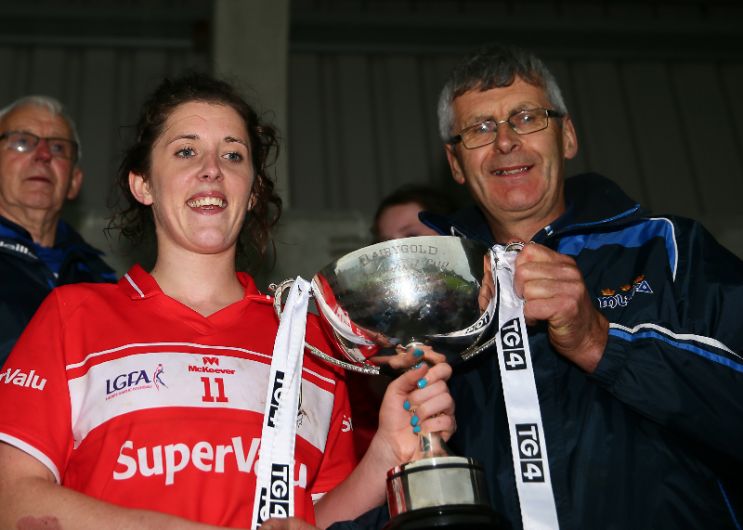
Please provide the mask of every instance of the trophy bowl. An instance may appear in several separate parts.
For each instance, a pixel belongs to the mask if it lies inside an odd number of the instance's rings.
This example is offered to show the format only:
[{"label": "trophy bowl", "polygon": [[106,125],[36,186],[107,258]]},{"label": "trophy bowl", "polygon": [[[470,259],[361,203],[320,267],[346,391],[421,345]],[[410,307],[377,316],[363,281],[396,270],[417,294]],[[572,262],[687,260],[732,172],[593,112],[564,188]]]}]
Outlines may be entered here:
[{"label": "trophy bowl", "polygon": [[323,268],[312,278],[312,290],[323,323],[347,360],[356,365],[405,367],[390,360],[400,356],[407,346],[420,345],[443,355],[450,364],[473,355],[492,319],[493,307],[481,310],[478,299],[484,275],[490,273],[489,248],[478,242],[451,236],[424,236],[385,241],[350,253]]}]

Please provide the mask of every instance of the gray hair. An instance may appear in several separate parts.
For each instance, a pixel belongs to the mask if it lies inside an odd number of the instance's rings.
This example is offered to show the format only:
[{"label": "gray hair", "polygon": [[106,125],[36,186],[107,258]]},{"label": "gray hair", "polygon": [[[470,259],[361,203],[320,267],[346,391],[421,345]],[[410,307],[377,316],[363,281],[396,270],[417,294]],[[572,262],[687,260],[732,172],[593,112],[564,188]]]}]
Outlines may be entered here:
[{"label": "gray hair", "polygon": [[480,48],[469,55],[453,69],[439,96],[438,107],[439,131],[443,142],[448,143],[453,132],[454,120],[452,105],[454,99],[471,90],[476,89],[483,91],[498,87],[509,87],[517,77],[530,84],[545,89],[550,104],[559,112],[567,114],[567,110],[559,87],[554,77],[542,61],[531,52],[512,46],[497,44],[490,44]]},{"label": "gray hair", "polygon": [[53,97],[42,95],[29,95],[18,99],[14,101],[0,110],[0,121],[8,114],[14,110],[21,108],[30,106],[44,108],[54,115],[60,116],[67,124],[72,133],[73,139],[77,145],[77,155],[76,164],[79,163],[82,154],[79,134],[75,123],[61,102]]}]

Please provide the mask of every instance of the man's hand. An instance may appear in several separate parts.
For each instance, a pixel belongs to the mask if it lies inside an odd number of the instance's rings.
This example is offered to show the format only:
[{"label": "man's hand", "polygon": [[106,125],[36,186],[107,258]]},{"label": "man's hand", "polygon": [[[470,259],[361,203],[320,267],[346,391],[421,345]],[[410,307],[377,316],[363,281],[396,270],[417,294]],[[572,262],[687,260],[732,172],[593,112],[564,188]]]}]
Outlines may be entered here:
[{"label": "man's hand", "polygon": [[571,257],[558,253],[538,244],[527,244],[516,258],[515,265],[514,287],[518,295],[525,300],[524,312],[527,325],[532,325],[539,321],[547,321],[550,341],[557,351],[589,373],[594,371],[603,354],[608,338],[608,321],[593,305],[583,279],[582,275],[575,262]]}]

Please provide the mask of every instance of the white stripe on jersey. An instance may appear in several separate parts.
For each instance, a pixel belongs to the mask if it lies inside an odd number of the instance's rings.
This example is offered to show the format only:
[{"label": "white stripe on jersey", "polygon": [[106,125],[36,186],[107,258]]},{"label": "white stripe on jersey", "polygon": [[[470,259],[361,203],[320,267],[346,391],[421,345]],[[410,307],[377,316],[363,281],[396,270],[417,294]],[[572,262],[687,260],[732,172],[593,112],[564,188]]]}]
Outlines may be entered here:
[{"label": "white stripe on jersey", "polygon": [[[166,348],[181,347],[208,350],[202,354],[212,353],[216,350],[232,351],[259,356],[271,360],[271,356],[267,354],[232,346],[206,345],[197,343],[183,342],[148,342],[146,343],[131,343],[122,345],[117,347],[88,354],[82,361],[67,365],[66,370],[70,370],[82,367],[92,359],[100,356],[136,348],[155,348],[159,349]],[[334,383],[330,378],[325,380]]]},{"label": "white stripe on jersey", "polygon": [[130,285],[134,288],[141,298],[144,298],[145,296],[144,294],[128,273],[127,274],[126,272],[125,277]]},{"label": "white stripe on jersey", "polygon": [[[91,360],[97,357],[134,348],[142,348],[183,347],[207,350],[205,353],[213,353],[217,350],[231,351],[258,356],[267,359],[270,363],[271,356],[260,352],[232,346],[206,345],[197,343],[183,342],[150,342],[146,343],[131,343],[109,349],[91,353],[85,356],[83,360],[77,363],[73,363],[66,366],[67,371],[82,367]],[[324,376],[317,372],[304,367],[303,371],[310,374],[331,385],[335,385],[335,380],[330,377]]]},{"label": "white stripe on jersey", "polygon": [[[221,350],[237,348],[211,347],[209,352],[196,353],[177,351],[162,351],[159,347],[150,353],[136,344],[138,353],[112,359],[92,366],[83,374],[68,381],[71,403],[73,437],[76,448],[93,429],[120,415],[163,407],[226,408],[263,413],[270,366],[262,361],[217,354]],[[331,420],[334,398],[333,393],[307,380],[302,380],[301,419],[297,434],[319,450],[324,451]]]},{"label": "white stripe on jersey", "polygon": [[57,483],[61,483],[61,479],[59,471],[57,467],[51,459],[44,453],[40,451],[35,447],[27,443],[22,440],[8,434],[0,432],[0,441],[4,441],[10,445],[22,450],[36,459],[48,468],[55,478]]}]

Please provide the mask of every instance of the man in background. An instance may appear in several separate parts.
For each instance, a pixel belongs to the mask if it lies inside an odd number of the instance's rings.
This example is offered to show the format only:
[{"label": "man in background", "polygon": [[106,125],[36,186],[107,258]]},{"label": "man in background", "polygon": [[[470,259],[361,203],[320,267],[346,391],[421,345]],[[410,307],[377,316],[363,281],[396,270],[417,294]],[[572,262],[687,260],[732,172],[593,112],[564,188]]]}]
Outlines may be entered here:
[{"label": "man in background", "polygon": [[80,282],[115,282],[115,273],[101,258],[102,253],[85,242],[79,234],[59,218],[65,201],[74,199],[80,190],[84,174],[78,165],[80,160],[79,138],[74,123],[65,113],[62,105],[55,99],[43,96],[29,96],[17,100],[0,111],[0,366],[4,362],[17,339],[43,299],[55,286]]}]

